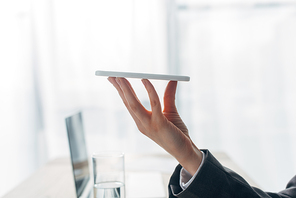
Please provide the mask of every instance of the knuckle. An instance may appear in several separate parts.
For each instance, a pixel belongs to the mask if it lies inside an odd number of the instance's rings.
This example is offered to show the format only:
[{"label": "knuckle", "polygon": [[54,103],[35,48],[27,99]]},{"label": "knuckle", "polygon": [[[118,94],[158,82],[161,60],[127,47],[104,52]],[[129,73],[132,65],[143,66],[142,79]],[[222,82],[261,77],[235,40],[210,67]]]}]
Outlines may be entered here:
[{"label": "knuckle", "polygon": [[161,123],[158,119],[157,121],[153,121],[151,120],[149,125],[150,125],[151,132],[152,131],[155,133],[160,133],[162,130],[163,123]]},{"label": "knuckle", "polygon": [[154,107],[158,105],[158,101],[156,100],[152,100],[151,102],[151,106]]}]

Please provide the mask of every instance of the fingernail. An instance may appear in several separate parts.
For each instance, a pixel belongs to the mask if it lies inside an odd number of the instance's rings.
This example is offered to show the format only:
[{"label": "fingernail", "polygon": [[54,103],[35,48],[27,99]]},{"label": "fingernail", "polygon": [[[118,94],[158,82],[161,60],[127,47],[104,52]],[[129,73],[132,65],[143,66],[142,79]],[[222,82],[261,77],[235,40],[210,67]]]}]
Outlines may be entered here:
[{"label": "fingernail", "polygon": [[145,79],[143,79],[141,80],[144,85],[146,86],[147,84],[147,80]]}]

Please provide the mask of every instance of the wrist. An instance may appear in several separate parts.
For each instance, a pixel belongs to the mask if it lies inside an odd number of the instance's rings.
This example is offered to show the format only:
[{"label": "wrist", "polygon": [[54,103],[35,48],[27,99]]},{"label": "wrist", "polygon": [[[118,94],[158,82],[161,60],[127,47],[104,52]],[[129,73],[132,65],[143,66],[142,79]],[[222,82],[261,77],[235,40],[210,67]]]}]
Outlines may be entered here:
[{"label": "wrist", "polygon": [[185,169],[193,176],[196,172],[201,164],[203,156],[202,152],[197,148],[193,148],[188,154],[188,155],[181,160],[179,160],[177,159],[183,168]]}]

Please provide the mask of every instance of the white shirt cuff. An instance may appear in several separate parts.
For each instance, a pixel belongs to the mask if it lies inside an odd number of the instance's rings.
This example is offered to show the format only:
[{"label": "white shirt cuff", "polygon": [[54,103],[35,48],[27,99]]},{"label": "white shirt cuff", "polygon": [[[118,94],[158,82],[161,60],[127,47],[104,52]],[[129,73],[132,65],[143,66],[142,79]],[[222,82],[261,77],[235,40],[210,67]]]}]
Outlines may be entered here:
[{"label": "white shirt cuff", "polygon": [[204,162],[204,152],[202,151],[201,150],[202,154],[202,161],[198,169],[193,176],[185,169],[184,170],[183,166],[180,172],[180,179],[179,184],[180,182],[180,187],[184,190],[190,185],[195,178],[202,166]]}]

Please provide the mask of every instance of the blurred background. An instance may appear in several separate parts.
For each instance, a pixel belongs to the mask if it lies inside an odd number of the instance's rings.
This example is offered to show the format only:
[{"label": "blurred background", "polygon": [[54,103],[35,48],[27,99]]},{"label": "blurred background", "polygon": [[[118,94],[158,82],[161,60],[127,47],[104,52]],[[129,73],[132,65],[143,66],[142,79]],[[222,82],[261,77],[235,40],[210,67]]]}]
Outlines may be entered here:
[{"label": "blurred background", "polygon": [[[1,95],[0,100],[0,154],[1,158],[0,171],[0,197],[11,190],[49,160],[64,156],[70,156],[64,118],[74,112],[82,110],[89,152],[107,150],[120,150],[126,153],[165,153],[162,149],[139,132],[125,108],[116,91],[106,78],[94,76],[95,70],[113,70],[188,75],[192,78],[190,82],[180,82],[178,86],[177,103],[181,116],[189,128],[191,137],[198,147],[227,153],[262,189],[269,191],[278,191],[284,188],[287,182],[296,173],[296,36],[296,0],[107,0],[0,0],[0,91]],[[140,80],[130,80],[144,105],[149,109],[149,100]],[[161,98],[167,82],[152,80]]]}]

